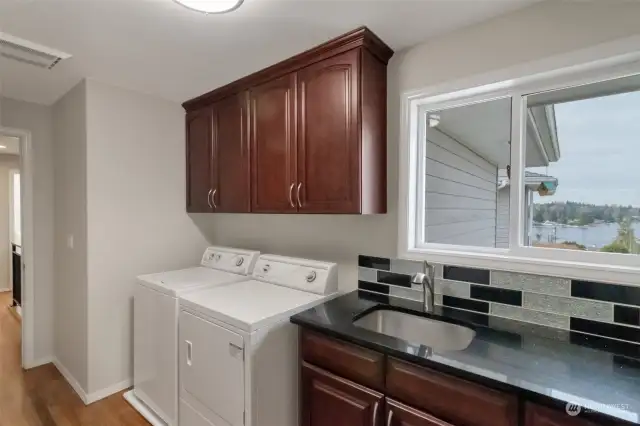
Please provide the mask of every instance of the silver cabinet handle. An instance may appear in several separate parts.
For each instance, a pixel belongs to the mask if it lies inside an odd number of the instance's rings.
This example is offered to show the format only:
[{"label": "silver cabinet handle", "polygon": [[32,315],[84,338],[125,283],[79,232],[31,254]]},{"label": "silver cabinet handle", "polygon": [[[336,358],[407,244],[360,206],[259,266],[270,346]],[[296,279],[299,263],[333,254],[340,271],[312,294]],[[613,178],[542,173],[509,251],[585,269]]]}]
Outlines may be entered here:
[{"label": "silver cabinet handle", "polygon": [[298,205],[301,209],[302,206],[300,198],[300,193],[302,185],[302,183],[300,182],[297,187],[297,197]]},{"label": "silver cabinet handle", "polygon": [[387,420],[387,426],[391,426],[393,414],[393,412],[390,408]]},{"label": "silver cabinet handle", "polygon": [[290,185],[289,194],[289,201],[292,208],[295,208],[295,205],[292,198],[292,192],[295,185],[295,183],[293,183]]},{"label": "silver cabinet handle", "polygon": [[192,342],[187,340],[185,340],[187,351],[187,359],[186,361],[188,366],[191,366],[192,364]]},{"label": "silver cabinet handle", "polygon": [[207,196],[207,201],[210,208],[214,208],[213,207],[211,203],[211,194],[213,190],[214,189],[210,189]]},{"label": "silver cabinet handle", "polygon": [[213,208],[217,209],[217,206],[215,202],[215,197],[217,190],[218,189],[214,189],[211,197],[213,205]]},{"label": "silver cabinet handle", "polygon": [[377,424],[377,416],[379,405],[379,401],[376,401],[374,405],[372,417],[372,426],[376,426]]}]

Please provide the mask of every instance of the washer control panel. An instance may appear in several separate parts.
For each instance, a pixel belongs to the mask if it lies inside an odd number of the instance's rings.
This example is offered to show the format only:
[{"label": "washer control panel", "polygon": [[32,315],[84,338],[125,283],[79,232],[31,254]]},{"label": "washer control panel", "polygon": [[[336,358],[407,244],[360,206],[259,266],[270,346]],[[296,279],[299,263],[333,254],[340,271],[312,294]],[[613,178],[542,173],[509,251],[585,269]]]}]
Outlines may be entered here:
[{"label": "washer control panel", "polygon": [[304,259],[270,255],[261,255],[257,262],[252,275],[256,279],[274,284],[323,295],[338,292],[337,266],[335,263],[322,262]]},{"label": "washer control panel", "polygon": [[202,258],[201,265],[205,267],[246,275],[250,275],[253,271],[256,262],[259,256],[259,252],[239,249],[212,246],[207,248],[204,253]]}]

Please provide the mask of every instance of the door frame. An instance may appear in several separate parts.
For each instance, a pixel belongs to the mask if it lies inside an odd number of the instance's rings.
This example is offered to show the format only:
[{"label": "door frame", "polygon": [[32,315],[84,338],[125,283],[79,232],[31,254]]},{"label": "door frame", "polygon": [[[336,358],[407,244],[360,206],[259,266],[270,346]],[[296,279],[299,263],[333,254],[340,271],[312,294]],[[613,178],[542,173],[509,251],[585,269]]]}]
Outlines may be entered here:
[{"label": "door frame", "polygon": [[21,257],[22,269],[22,327],[21,362],[23,368],[27,369],[37,366],[34,357],[35,325],[35,318],[33,306],[35,298],[34,293],[35,289],[34,282],[34,232],[33,209],[33,161],[31,132],[25,130],[0,126],[0,134],[18,138],[20,149],[20,169],[21,179],[20,183],[21,211],[21,235],[22,253]]}]

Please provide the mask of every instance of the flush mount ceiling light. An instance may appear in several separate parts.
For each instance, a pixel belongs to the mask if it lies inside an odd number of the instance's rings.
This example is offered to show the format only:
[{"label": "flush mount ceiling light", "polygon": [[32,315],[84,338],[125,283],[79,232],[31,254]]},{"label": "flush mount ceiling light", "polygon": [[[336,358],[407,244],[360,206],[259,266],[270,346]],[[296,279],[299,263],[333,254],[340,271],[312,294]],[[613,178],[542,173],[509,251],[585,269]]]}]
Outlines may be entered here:
[{"label": "flush mount ceiling light", "polygon": [[209,14],[216,14],[230,12],[240,7],[244,0],[173,0],[176,2],[189,9]]}]

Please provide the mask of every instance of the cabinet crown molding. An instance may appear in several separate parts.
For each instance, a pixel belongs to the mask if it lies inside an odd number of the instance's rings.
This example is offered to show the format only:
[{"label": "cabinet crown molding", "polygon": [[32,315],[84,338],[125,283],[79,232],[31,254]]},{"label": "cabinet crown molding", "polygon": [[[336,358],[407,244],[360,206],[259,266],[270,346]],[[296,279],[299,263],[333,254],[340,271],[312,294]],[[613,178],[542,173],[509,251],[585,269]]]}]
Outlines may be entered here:
[{"label": "cabinet crown molding", "polygon": [[365,25],[297,55],[273,65],[185,102],[181,105],[187,112],[191,112],[246,89],[295,71],[338,54],[357,48],[365,48],[382,63],[387,64],[394,53],[392,49],[370,30]]}]

